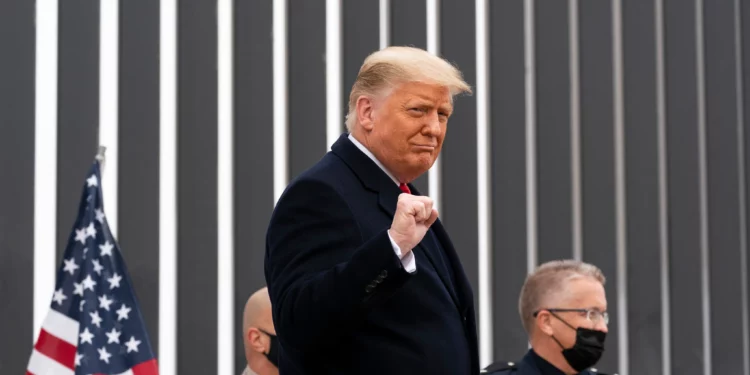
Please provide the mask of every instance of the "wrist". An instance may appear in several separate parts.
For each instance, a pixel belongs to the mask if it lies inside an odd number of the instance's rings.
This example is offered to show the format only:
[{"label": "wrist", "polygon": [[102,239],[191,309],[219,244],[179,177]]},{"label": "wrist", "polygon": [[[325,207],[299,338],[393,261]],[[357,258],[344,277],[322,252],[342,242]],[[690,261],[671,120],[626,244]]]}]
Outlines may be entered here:
[{"label": "wrist", "polygon": [[412,246],[410,246],[404,236],[399,233],[391,228],[387,232],[394,245],[398,247],[402,255],[405,255],[412,250]]}]

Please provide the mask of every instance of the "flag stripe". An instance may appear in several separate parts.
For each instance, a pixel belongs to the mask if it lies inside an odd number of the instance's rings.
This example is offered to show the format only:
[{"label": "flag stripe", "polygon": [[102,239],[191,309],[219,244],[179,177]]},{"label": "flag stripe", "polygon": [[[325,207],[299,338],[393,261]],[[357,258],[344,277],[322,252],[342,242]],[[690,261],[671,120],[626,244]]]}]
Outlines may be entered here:
[{"label": "flag stripe", "polygon": [[158,375],[159,373],[157,361],[155,358],[151,360],[147,361],[134,366],[129,372],[130,374],[135,375]]},{"label": "flag stripe", "polygon": [[29,362],[27,372],[32,375],[46,375],[50,374],[59,375],[75,375],[74,371],[51,358],[33,349]]},{"label": "flag stripe", "polygon": [[[155,359],[153,359],[141,363],[134,366],[130,369],[124,372],[115,375],[158,375],[159,373],[157,362]],[[96,375],[107,375],[105,374],[93,374]]]},{"label": "flag stripe", "polygon": [[72,345],[77,346],[79,329],[79,323],[71,318],[52,309],[50,309],[43,323],[42,328],[43,330]]},{"label": "flag stripe", "polygon": [[47,332],[46,330],[42,329],[34,348],[40,353],[71,369],[74,369],[76,349],[76,346],[69,343]]}]

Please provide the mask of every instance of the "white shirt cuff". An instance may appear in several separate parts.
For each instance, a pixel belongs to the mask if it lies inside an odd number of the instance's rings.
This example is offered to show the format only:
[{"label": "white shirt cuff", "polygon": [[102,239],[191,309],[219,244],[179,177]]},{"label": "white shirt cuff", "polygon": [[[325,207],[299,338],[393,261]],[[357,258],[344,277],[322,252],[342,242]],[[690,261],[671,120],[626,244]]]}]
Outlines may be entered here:
[{"label": "white shirt cuff", "polygon": [[406,256],[402,256],[402,253],[400,248],[395,242],[391,236],[388,230],[388,236],[391,242],[393,249],[395,253],[401,261],[402,264],[405,270],[410,273],[414,273],[416,270],[416,266],[415,257],[413,251],[410,251]]}]

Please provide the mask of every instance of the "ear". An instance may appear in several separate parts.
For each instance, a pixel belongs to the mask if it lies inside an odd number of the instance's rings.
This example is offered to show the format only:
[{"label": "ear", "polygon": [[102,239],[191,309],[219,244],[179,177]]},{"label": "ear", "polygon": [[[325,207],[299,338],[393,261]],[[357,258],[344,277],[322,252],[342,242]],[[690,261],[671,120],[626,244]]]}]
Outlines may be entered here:
[{"label": "ear", "polygon": [[374,126],[374,103],[373,99],[367,96],[362,95],[358,97],[356,104],[356,112],[358,123],[368,132],[372,130]]},{"label": "ear", "polygon": [[249,344],[249,347],[254,351],[262,353],[266,351],[265,346],[261,338],[262,336],[260,331],[256,327],[252,327],[248,329],[246,334],[246,338]]},{"label": "ear", "polygon": [[536,324],[539,330],[548,336],[552,336],[554,332],[553,331],[551,321],[551,314],[545,310],[541,310],[537,315],[536,320]]}]

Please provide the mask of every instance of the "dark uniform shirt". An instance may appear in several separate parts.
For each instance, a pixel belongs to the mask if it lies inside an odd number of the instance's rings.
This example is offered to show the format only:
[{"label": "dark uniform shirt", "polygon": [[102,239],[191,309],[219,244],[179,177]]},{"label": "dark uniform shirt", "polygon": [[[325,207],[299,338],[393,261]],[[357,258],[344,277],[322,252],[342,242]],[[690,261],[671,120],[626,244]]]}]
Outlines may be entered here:
[{"label": "dark uniform shirt", "polygon": [[[557,368],[537,354],[531,348],[527,353],[519,362],[512,362],[500,361],[492,364],[481,371],[482,375],[504,375],[508,374],[517,375],[565,375],[565,373]],[[598,371],[594,367],[590,369],[582,371],[577,375],[607,375]]]}]

